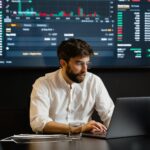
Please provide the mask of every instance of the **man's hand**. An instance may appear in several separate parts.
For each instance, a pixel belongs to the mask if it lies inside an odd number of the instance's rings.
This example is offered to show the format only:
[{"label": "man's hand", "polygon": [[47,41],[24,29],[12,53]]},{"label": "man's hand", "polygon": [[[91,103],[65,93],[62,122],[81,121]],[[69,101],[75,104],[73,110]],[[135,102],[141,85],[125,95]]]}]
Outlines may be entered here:
[{"label": "man's hand", "polygon": [[94,121],[95,120],[92,120],[87,123],[88,124],[83,125],[82,130],[82,132],[93,132],[91,133],[97,132],[102,133],[106,133],[107,129],[102,123]]}]

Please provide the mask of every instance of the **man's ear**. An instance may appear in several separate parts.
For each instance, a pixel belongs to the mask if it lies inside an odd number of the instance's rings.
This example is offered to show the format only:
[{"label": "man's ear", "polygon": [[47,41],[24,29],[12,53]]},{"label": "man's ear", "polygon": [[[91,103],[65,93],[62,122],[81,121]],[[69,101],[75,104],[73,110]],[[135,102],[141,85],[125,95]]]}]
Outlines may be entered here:
[{"label": "man's ear", "polygon": [[60,63],[61,67],[64,67],[66,65],[66,61],[64,59],[60,59]]}]

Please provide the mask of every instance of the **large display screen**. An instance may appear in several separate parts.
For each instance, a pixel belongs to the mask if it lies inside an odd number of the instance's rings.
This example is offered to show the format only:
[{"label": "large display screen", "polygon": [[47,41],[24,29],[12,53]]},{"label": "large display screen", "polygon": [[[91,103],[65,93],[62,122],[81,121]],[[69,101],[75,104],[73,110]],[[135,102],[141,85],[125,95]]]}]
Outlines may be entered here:
[{"label": "large display screen", "polygon": [[0,67],[58,67],[59,65],[56,51],[58,45],[62,40],[66,40],[70,38],[79,38],[88,42],[92,47],[94,51],[94,55],[91,60],[93,68],[137,68],[150,67],[150,0],[0,0]]}]

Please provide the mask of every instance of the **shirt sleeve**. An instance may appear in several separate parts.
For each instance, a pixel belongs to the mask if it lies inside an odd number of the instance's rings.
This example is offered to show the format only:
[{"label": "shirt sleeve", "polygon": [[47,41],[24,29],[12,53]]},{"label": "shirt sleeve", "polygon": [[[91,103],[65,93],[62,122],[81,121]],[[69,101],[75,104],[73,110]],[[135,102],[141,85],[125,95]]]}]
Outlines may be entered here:
[{"label": "shirt sleeve", "polygon": [[114,104],[104,84],[100,78],[98,78],[96,82],[96,92],[97,90],[96,95],[96,110],[98,113],[105,126],[108,127],[111,119],[114,108]]},{"label": "shirt sleeve", "polygon": [[31,127],[34,132],[42,132],[44,127],[47,122],[52,121],[52,118],[49,117],[50,101],[48,94],[49,96],[48,84],[44,78],[45,77],[41,77],[33,84],[33,88],[31,93],[30,108],[30,123]]}]

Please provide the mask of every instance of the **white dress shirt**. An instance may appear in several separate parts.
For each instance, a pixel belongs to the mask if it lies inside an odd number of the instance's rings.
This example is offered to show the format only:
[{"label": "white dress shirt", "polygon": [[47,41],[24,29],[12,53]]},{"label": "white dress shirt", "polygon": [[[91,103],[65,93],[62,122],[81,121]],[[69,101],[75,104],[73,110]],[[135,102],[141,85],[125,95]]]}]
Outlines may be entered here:
[{"label": "white dress shirt", "polygon": [[42,132],[44,127],[47,122],[52,121],[63,123],[66,123],[74,121],[78,121],[86,123],[91,120],[91,116],[95,108],[98,113],[101,119],[108,128],[108,126],[113,112],[114,106],[113,102],[111,99],[101,79],[97,76],[91,73],[87,72],[84,81],[80,83],[73,83],[71,87],[67,84],[62,75],[61,69],[54,72],[49,73],[44,76],[37,79],[33,86],[33,89],[31,94],[30,109],[30,123],[31,127],[34,132]]}]

